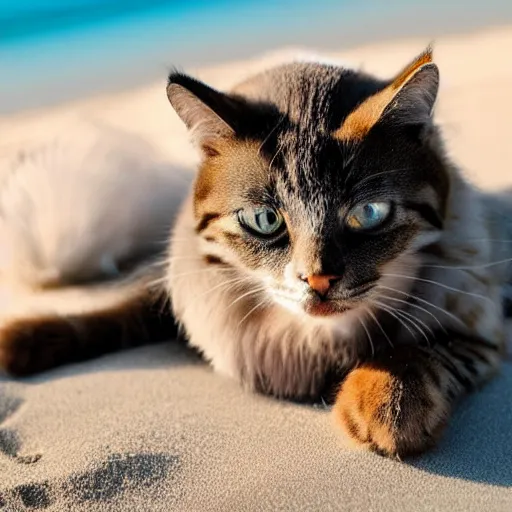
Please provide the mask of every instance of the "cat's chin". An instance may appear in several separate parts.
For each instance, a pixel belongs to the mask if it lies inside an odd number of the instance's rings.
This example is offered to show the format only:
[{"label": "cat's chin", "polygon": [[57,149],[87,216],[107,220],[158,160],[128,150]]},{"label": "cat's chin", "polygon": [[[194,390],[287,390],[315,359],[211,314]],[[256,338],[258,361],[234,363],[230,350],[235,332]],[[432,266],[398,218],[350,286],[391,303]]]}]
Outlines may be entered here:
[{"label": "cat's chin", "polygon": [[305,315],[317,318],[326,318],[339,316],[355,308],[356,306],[334,300],[323,300],[319,298],[310,297],[305,301],[292,298],[289,295],[274,291],[273,296],[274,301],[282,307],[295,315],[303,316]]},{"label": "cat's chin", "polygon": [[304,305],[304,312],[311,316],[316,317],[325,317],[338,316],[343,314],[351,309],[349,306],[340,304],[340,303],[333,301],[322,301],[318,300],[309,302]]}]

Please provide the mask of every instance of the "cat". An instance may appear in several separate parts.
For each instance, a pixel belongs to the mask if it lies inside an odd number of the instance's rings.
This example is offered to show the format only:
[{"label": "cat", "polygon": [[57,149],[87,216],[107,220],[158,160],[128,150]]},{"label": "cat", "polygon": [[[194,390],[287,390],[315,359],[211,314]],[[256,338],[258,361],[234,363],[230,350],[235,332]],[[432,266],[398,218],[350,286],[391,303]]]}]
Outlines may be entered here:
[{"label": "cat", "polygon": [[[250,390],[297,401],[332,400],[335,420],[350,443],[396,458],[423,452],[437,443],[459,398],[497,373],[505,350],[503,287],[511,281],[510,246],[503,242],[512,234],[512,204],[476,190],[448,158],[433,114],[439,86],[439,72],[429,47],[393,78],[384,80],[333,64],[293,61],[254,75],[225,94],[185,74],[173,70],[166,89],[171,104],[188,129],[202,157],[194,184],[179,211],[162,265],[138,265],[139,281],[110,308],[71,315],[22,316],[5,322],[0,334],[0,365],[13,374],[25,374],[117,348],[140,338],[153,339],[153,333],[139,327],[150,317],[165,337],[169,315],[156,315],[155,305],[169,298],[183,336],[221,373],[235,379]],[[108,285],[118,290],[119,279]]]}]

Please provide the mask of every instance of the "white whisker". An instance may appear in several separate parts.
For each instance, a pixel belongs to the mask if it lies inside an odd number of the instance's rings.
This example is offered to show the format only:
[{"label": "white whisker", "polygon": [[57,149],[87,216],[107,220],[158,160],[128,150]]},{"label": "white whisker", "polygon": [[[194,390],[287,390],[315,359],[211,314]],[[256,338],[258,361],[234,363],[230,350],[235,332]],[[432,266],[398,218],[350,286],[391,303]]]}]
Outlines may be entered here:
[{"label": "white whisker", "polygon": [[434,333],[430,327],[425,323],[411,314],[407,312],[402,310],[396,309],[397,314],[398,314],[416,328],[425,339],[430,346],[430,341],[426,333],[421,327],[422,325],[431,335],[434,339]]},{"label": "white whisker", "polygon": [[227,272],[231,272],[234,270],[231,268],[221,268],[216,267],[212,268],[209,268],[197,269],[193,271],[179,273],[170,276],[170,281],[180,278],[192,275],[200,274],[204,273]]},{"label": "white whisker", "polygon": [[441,307],[434,304],[422,298],[410,293],[406,292],[390,287],[382,285],[377,285],[377,287],[401,294],[411,298],[431,307],[438,310],[454,320],[463,326],[466,327],[463,321],[459,318],[450,312]]},{"label": "white whisker", "polygon": [[374,313],[368,308],[366,308],[366,311],[371,317],[379,328],[382,333],[387,340],[392,349],[394,349],[394,345],[389,337],[383,328],[381,324]]},{"label": "white whisker", "polygon": [[463,240],[457,239],[457,241],[462,241],[462,242],[466,241],[485,242],[495,242],[512,243],[512,239],[502,239],[482,238],[478,239],[474,238],[470,238]]},{"label": "white whisker", "polygon": [[259,156],[262,149],[265,144],[269,139],[271,136],[283,122],[286,118],[286,114],[283,114],[280,118],[278,122],[276,124],[270,131],[261,144],[258,149],[257,153]]},{"label": "white whisker", "polygon": [[429,264],[422,265],[423,268],[430,268],[447,269],[464,270],[481,269],[488,268],[499,265],[512,262],[512,258],[509,258],[501,260],[487,263],[480,265],[458,266],[431,265]]},{"label": "white whisker", "polygon": [[372,353],[372,357],[376,356],[375,355],[375,350],[373,342],[370,334],[366,326],[366,325],[362,319],[358,317],[358,319],[366,333],[371,349]]},{"label": "white whisker", "polygon": [[162,284],[168,281],[168,277],[167,276],[163,276],[149,282],[147,286],[150,287],[157,287]]},{"label": "white whisker", "polygon": [[438,324],[442,330],[446,332],[446,330],[442,324],[439,320],[433,313],[422,307],[418,305],[408,301],[385,295],[381,295],[383,298],[391,300],[405,304],[418,309],[426,313],[432,317]]},{"label": "white whisker", "polygon": [[184,277],[205,273],[224,272],[230,271],[233,269],[211,268],[206,268],[204,269],[198,269],[193,271],[180,273],[179,274],[171,275],[166,274],[150,282],[148,286],[155,286],[165,282],[171,283],[177,279]]},{"label": "white whisker", "polygon": [[404,321],[394,312],[392,311],[397,311],[396,309],[389,306],[385,305],[380,302],[375,300],[376,299],[372,299],[372,302],[382,309],[382,310],[386,312],[391,316],[395,318],[403,327],[407,329],[412,336],[416,339],[416,335]]},{"label": "white whisker", "polygon": [[164,258],[166,259],[162,259],[152,262],[150,265],[153,267],[164,267],[168,265],[168,258]]},{"label": "white whisker", "polygon": [[[391,306],[390,304],[384,305],[391,309],[398,315],[406,320],[416,328],[423,336],[426,340],[430,346],[430,342],[428,337],[420,326],[423,326],[431,335],[434,339],[434,333],[432,329],[424,322],[410,313]],[[376,301],[379,305],[384,306],[381,302]]]},{"label": "white whisker", "polygon": [[203,297],[220,288],[230,285],[233,287],[246,281],[253,278],[247,276],[241,278],[237,277],[237,278],[225,281],[222,282],[214,286],[208,290],[198,295],[196,295],[191,299],[195,300]]},{"label": "white whisker", "polygon": [[267,300],[267,298],[264,298],[263,300],[259,302],[243,317],[239,323],[238,322],[237,328],[240,328],[242,324],[255,310],[264,305]]},{"label": "white whisker", "polygon": [[280,151],[284,148],[283,144],[280,144],[276,151],[276,152],[271,160],[269,164],[269,170],[271,170],[274,160],[276,159]]},{"label": "white whisker", "polygon": [[416,277],[397,274],[382,274],[383,277],[391,277],[408,279],[429,284],[432,284],[448,290],[463,294],[484,300],[494,305],[494,302],[489,298],[477,293],[469,292],[452,287],[436,281]]},{"label": "white whisker", "polygon": [[238,297],[233,301],[231,303],[226,309],[230,308],[235,304],[244,298],[255,294],[260,292],[265,291],[266,287],[262,286],[262,287],[257,288],[245,293]]}]

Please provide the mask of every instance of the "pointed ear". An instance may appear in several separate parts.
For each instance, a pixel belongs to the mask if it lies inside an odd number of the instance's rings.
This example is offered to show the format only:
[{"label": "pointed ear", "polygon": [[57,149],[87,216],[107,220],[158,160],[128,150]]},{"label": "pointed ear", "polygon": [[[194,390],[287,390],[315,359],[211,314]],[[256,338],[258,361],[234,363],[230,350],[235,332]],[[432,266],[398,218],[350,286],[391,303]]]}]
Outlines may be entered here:
[{"label": "pointed ear", "polygon": [[168,80],[167,91],[168,99],[178,115],[192,133],[194,138],[207,152],[211,150],[216,139],[234,137],[237,130],[237,125],[240,121],[241,110],[243,105],[242,101],[220,92],[189,76],[176,72],[172,72]]},{"label": "pointed ear", "polygon": [[438,91],[439,81],[439,74],[437,66],[432,62],[432,48],[429,47],[405,68],[383,89],[365,100],[360,104],[347,116],[342,125],[334,134],[339,140],[361,140],[377,122],[389,122],[395,125],[413,124],[418,125],[430,123]]}]

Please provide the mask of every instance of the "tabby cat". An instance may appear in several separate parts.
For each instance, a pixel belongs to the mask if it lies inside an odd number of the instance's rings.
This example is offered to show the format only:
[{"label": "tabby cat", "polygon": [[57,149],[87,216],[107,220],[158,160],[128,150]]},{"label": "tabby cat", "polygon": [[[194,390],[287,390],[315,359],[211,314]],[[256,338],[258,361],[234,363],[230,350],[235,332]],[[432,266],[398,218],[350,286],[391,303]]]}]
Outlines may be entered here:
[{"label": "tabby cat", "polygon": [[76,288],[71,278],[36,293],[43,296],[74,290],[118,290],[115,300],[96,311],[6,317],[0,338],[0,364],[10,373],[23,375],[104,352],[135,342],[169,337],[174,322],[161,308],[168,299],[184,335],[218,371],[237,380],[249,389],[282,398],[306,401],[334,399],[333,414],[349,441],[382,454],[401,457],[424,451],[439,439],[457,399],[497,373],[505,345],[502,289],[510,279],[510,245],[501,242],[512,234],[508,203],[479,192],[467,182],[446,155],[433,115],[440,76],[429,48],[389,81],[338,66],[311,62],[290,62],[254,76],[225,94],[179,72],[171,72],[167,92],[171,104],[190,131],[203,157],[193,186],[177,218],[163,266],[144,258],[123,276],[102,284],[83,284]]}]

